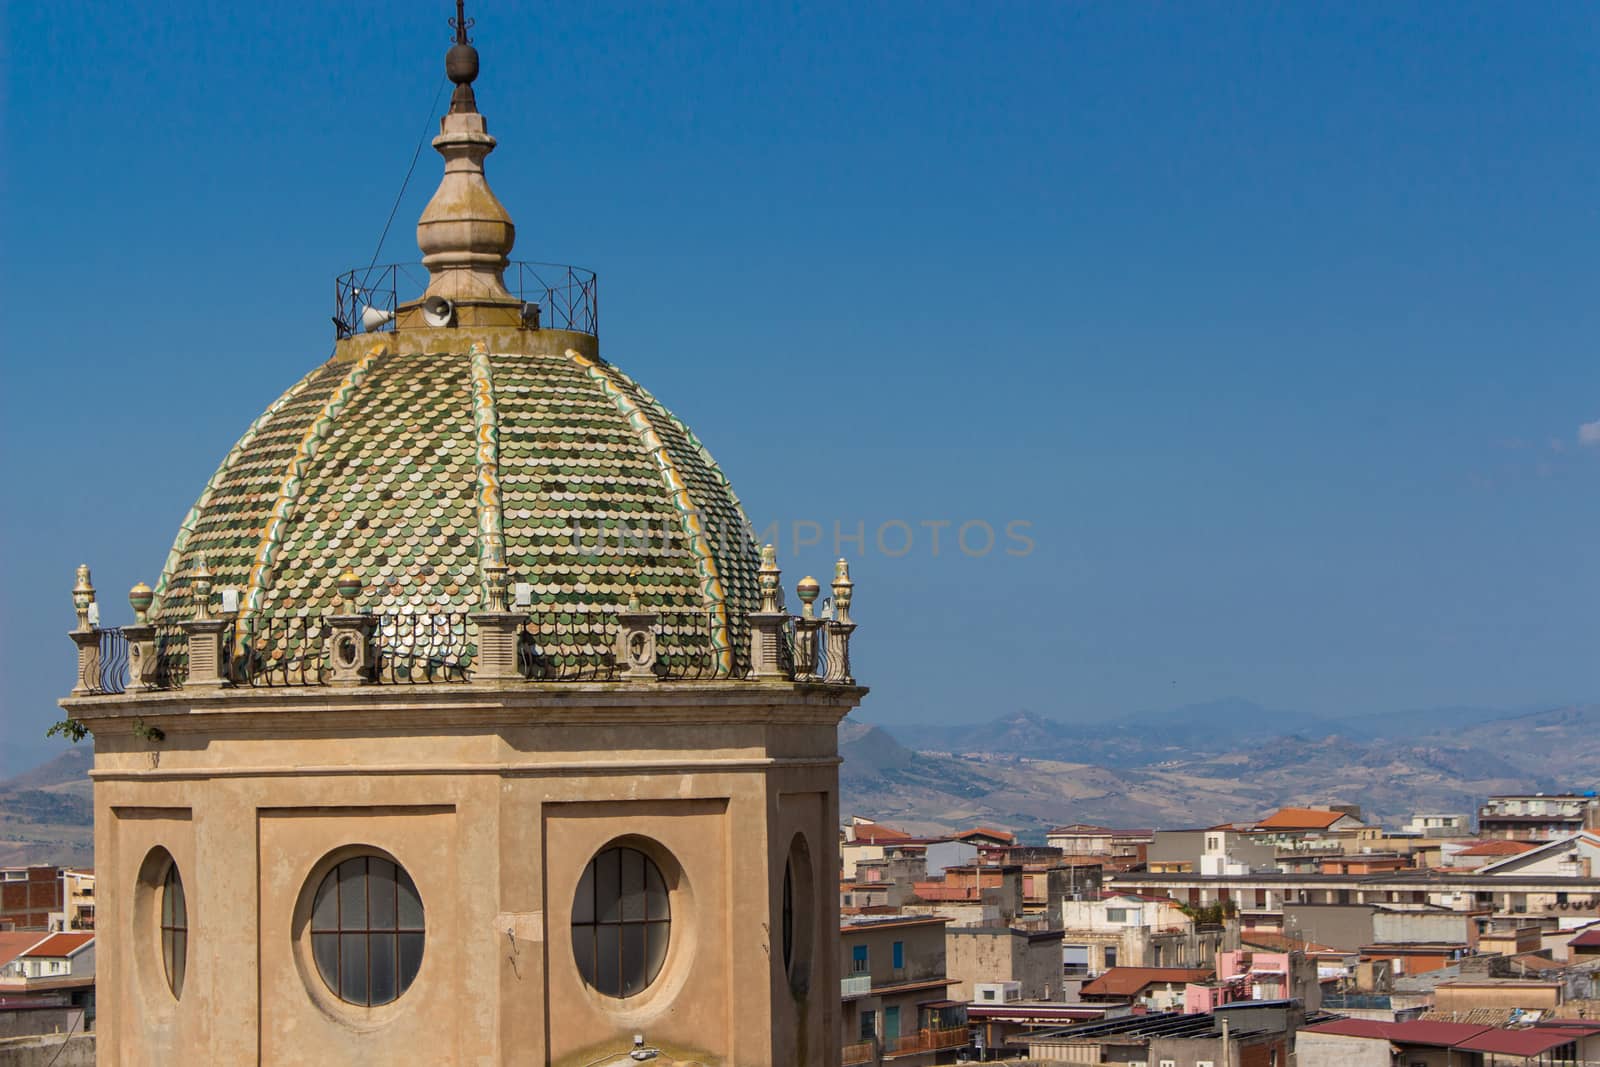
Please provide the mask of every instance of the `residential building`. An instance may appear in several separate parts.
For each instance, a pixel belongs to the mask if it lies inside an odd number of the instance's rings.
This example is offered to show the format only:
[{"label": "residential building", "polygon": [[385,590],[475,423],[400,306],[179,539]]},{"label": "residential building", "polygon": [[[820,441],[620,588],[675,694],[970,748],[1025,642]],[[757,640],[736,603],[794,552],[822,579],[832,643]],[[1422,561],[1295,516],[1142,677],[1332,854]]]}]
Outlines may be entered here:
[{"label": "residential building", "polygon": [[56,933],[42,938],[18,954],[0,969],[0,981],[20,979],[25,980],[80,978],[94,978],[94,950],[95,934],[86,932]]},{"label": "residential building", "polygon": [[1129,829],[1119,830],[1091,824],[1080,824],[1057,826],[1046,833],[1046,844],[1050,847],[1060,849],[1064,856],[1070,858],[1089,858],[1102,860],[1107,869],[1125,870],[1144,863],[1150,845],[1154,839],[1155,831],[1148,829]]},{"label": "residential building", "polygon": [[53,916],[62,912],[63,894],[62,868],[47,865],[0,867],[0,930],[49,930]]},{"label": "residential building", "polygon": [[1576,919],[1585,916],[1600,918],[1600,878],[1565,875],[1524,874],[1503,869],[1451,872],[1408,869],[1384,874],[1261,873],[1211,876],[1179,873],[1119,872],[1106,876],[1109,889],[1165,896],[1199,907],[1221,902],[1237,909],[1246,928],[1281,928],[1285,903],[1365,903],[1407,907],[1431,907],[1505,917],[1526,915]]},{"label": "residential building", "polygon": [[1294,1000],[1307,1010],[1318,1010],[1322,1005],[1322,987],[1316,961],[1298,951],[1276,952],[1244,948],[1217,953],[1215,975],[1210,979],[1188,985],[1185,990],[1184,1012],[1210,1012],[1228,1004],[1252,1001],[1275,1001]]},{"label": "residential building", "polygon": [[1078,996],[1084,1001],[1128,1004],[1152,1012],[1182,1011],[1185,1002],[1186,988],[1189,984],[1207,981],[1215,975],[1213,967],[1189,968],[1124,967],[1118,966],[1081,985]]},{"label": "residential building", "polygon": [[1426,838],[1445,838],[1464,837],[1471,833],[1470,816],[1464,813],[1415,813],[1402,828],[1402,832]]},{"label": "residential building", "polygon": [[908,914],[940,915],[961,926],[1012,925],[1023,913],[1023,870],[1021,865],[994,865],[976,864],[946,868],[943,878],[917,882],[914,886],[915,900],[906,903],[902,909]]},{"label": "residential building", "polygon": [[1239,874],[1255,871],[1273,871],[1277,869],[1277,849],[1264,836],[1231,824],[1222,824],[1208,828],[1156,831],[1148,852],[1146,869],[1152,873]]},{"label": "residential building", "polygon": [[1165,897],[1112,892],[1095,901],[1071,901],[1063,904],[1064,959],[1068,975],[1094,975],[1119,967],[1209,967],[1217,952],[1238,947],[1238,922],[1200,923],[1186,913],[1179,903]]},{"label": "residential building", "polygon": [[1600,923],[1588,927],[1566,940],[1567,959],[1576,963],[1600,961]]},{"label": "residential building", "polygon": [[840,850],[842,867],[841,878],[853,880],[856,864],[863,860],[876,860],[884,858],[887,850],[893,851],[897,846],[915,846],[919,851],[927,847],[925,842],[904,831],[884,825],[865,817],[855,816],[841,829]]},{"label": "residential building", "polygon": [[77,931],[95,929],[95,877],[92,868],[63,868],[61,872],[62,888],[62,911],[55,929]]},{"label": "residential building", "polygon": [[1208,1014],[1184,1014],[1168,1012],[1127,1016],[1035,1033],[1014,1039],[1013,1044],[1025,1044],[1028,1059],[1123,1067],[1287,1067],[1297,1030],[1306,1014],[1293,1002],[1249,1002],[1226,1006]]},{"label": "residential building", "polygon": [[1055,827],[1047,832],[1046,839],[1047,846],[1060,850],[1063,855],[1110,859],[1113,852],[1112,843],[1114,831],[1107,827],[1090,824],[1077,823]]},{"label": "residential building", "polygon": [[0,1036],[14,1036],[76,1027],[86,1031],[95,1028],[95,935],[91,932],[44,933],[32,931],[0,933]]},{"label": "residential building", "polygon": [[1440,853],[1440,867],[1459,869],[1465,868],[1478,869],[1491,863],[1535,849],[1539,846],[1536,842],[1499,838],[1442,845]]},{"label": "residential building", "polygon": [[1600,1052],[1600,1025],[1576,1020],[1542,1022],[1531,1027],[1512,1029],[1470,1023],[1424,1020],[1394,1022],[1349,1018],[1321,1022],[1305,1027],[1298,1032],[1295,1050],[1298,1067],[1458,1067],[1494,1064],[1500,1067],[1534,1067],[1551,1063],[1592,1061]]},{"label": "residential building", "polygon": [[1351,836],[1366,828],[1360,817],[1360,808],[1353,806],[1335,806],[1326,808],[1285,807],[1259,821],[1251,828],[1257,840],[1273,846],[1280,851],[1342,850],[1338,837]]},{"label": "residential building", "polygon": [[1593,792],[1579,794],[1510,794],[1490,796],[1478,810],[1479,835],[1486,837],[1537,841],[1570,836],[1586,829],[1600,829],[1600,797]]},{"label": "residential building", "polygon": [[1025,930],[1004,926],[960,927],[952,925],[945,929],[947,974],[953,980],[950,997],[964,1001],[978,1000],[974,990],[982,983],[1008,983],[1014,985],[1018,998],[1047,1001],[1062,994],[1062,930]]},{"label": "residential building", "polygon": [[[922,848],[924,872],[919,878],[941,877],[944,870],[950,867],[968,865],[979,862],[983,851],[980,846],[968,841],[943,839],[928,841]],[[908,855],[915,854],[915,849],[902,844],[901,849]]]},{"label": "residential building", "polygon": [[861,918],[840,926],[841,1019],[842,1062],[848,1065],[889,1060],[912,1067],[923,1063],[950,1062],[955,1050],[967,1044],[964,1004],[948,995],[954,980],[947,975],[945,930],[948,919],[933,917]]},{"label": "residential building", "polygon": [[1479,874],[1586,879],[1600,875],[1600,831],[1583,831],[1578,833],[1553,838],[1530,849],[1493,860],[1478,868]]}]

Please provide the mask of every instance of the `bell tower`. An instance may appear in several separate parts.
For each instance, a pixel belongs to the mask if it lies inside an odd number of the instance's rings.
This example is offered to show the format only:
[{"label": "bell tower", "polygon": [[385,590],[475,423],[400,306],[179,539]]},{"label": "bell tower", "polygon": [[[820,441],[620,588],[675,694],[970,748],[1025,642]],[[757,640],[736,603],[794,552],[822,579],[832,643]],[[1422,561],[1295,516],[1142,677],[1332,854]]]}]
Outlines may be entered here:
[{"label": "bell tower", "polygon": [[850,668],[852,578],[841,559],[828,587],[809,577],[798,583],[799,614],[788,611],[775,552],[757,547],[737,496],[701,441],[652,394],[599,353],[597,279],[587,270],[511,261],[515,229],[482,168],[495,143],[476,104],[479,59],[460,0],[445,66],[456,88],[436,139],[445,172],[417,227],[423,262],[359,269],[340,278],[334,347],[248,426],[199,493],[158,572],[130,593],[131,623],[104,626],[88,566],[73,585],[77,678],[63,706],[94,738],[100,1063],[360,1063],[830,1065],[839,1054],[836,725],[864,695]]}]

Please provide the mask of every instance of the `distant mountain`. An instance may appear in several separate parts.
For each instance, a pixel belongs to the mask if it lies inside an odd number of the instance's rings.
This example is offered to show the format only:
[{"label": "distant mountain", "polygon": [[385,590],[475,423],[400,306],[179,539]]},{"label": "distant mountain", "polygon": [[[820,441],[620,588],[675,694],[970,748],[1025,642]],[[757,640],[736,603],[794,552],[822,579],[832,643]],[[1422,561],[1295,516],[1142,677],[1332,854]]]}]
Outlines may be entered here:
[{"label": "distant mountain", "polygon": [[86,744],[69,748],[53,759],[39,766],[8,779],[0,780],[0,793],[13,791],[46,789],[64,785],[88,785],[88,772],[92,764],[92,749]]},{"label": "distant mountain", "polygon": [[[1256,818],[1286,804],[1359,803],[1369,819],[1396,825],[1420,810],[1472,812],[1483,796],[1501,792],[1583,790],[1600,783],[1600,704],[1514,714],[1471,708],[1441,708],[1397,715],[1310,720],[1236,698],[1086,725],[1066,723],[1023,711],[979,725],[892,727],[902,747],[852,722],[841,784],[844,810],[883,818],[923,832],[992,820],[1038,839],[1050,824],[1079,821],[1131,826],[1176,827]],[[878,772],[884,761],[896,765],[892,773]]]},{"label": "distant mountain", "polygon": [[[1600,786],[1600,703],[1521,713],[1491,713],[1481,709],[1436,709],[1405,716],[1311,722],[1240,700],[1225,700],[1090,726],[1065,723],[1025,711],[977,725],[885,729],[851,718],[840,725],[841,813],[872,816],[914,832],[928,834],[985,823],[1010,828],[1037,844],[1051,826],[1071,822],[1170,828],[1255,819],[1285,804],[1359,803],[1367,817],[1394,827],[1418,811],[1473,812],[1481,798],[1497,792],[1586,790]],[[0,864],[36,862],[92,863],[90,748],[78,745],[40,767],[0,783]]]},{"label": "distant mountain", "polygon": [[87,774],[92,762],[92,750],[87,745],[71,747],[50,762],[0,782],[0,865],[12,865],[53,863],[85,865],[92,864],[92,788]]}]

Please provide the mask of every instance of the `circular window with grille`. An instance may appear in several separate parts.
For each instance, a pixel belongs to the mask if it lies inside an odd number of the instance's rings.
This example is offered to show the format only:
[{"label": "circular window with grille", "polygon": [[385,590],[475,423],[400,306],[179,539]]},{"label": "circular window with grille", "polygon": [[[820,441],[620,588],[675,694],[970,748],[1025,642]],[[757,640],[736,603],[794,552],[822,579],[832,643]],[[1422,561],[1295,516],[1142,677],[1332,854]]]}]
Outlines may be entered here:
[{"label": "circular window with grille", "polygon": [[408,873],[389,856],[373,851],[349,857],[327,870],[312,899],[310,922],[311,955],[321,980],[342,1002],[372,1008],[395,1001],[409,988],[420,971],[426,935],[424,908],[416,887]]},{"label": "circular window with grille", "polygon": [[572,915],[572,943],[577,966],[586,984],[610,997],[625,998],[641,993],[658,977],[666,957],[672,925],[668,886],[657,864],[644,852],[632,847],[612,846],[598,853],[585,868],[575,896]]}]

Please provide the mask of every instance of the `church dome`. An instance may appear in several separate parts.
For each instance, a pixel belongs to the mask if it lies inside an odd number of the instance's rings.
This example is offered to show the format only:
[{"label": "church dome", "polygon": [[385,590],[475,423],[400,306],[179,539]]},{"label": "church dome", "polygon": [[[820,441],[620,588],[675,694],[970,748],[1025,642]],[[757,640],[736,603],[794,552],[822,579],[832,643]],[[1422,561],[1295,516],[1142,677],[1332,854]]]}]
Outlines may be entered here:
[{"label": "church dome", "polygon": [[476,53],[449,68],[458,88],[434,145],[446,161],[445,176],[417,226],[428,288],[408,304],[395,299],[403,268],[386,274],[388,298],[367,271],[342,286],[335,353],[276,399],[230,450],[183,521],[155,588],[151,620],[159,625],[192,617],[194,578],[204,567],[214,590],[237,590],[241,642],[253,620],[338,614],[345,607],[337,587],[347,571],[360,579],[359,609],[387,616],[437,616],[506,609],[494,591],[512,590],[512,610],[557,621],[573,634],[601,634],[606,619],[630,608],[660,614],[665,644],[693,644],[714,653],[715,672],[730,673],[747,650],[749,613],[760,607],[759,555],[747,520],[727,480],[691,431],[641,386],[598,355],[593,276],[569,271],[575,290],[507,283],[514,227],[483,177],[483,159],[494,147],[471,91]]}]

